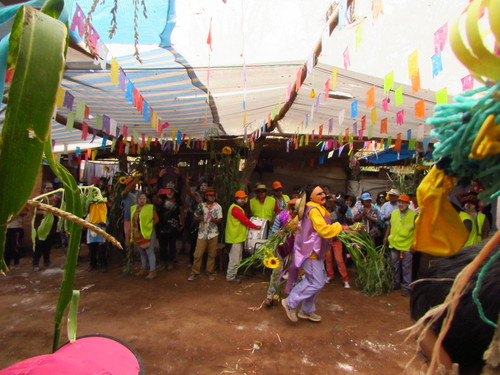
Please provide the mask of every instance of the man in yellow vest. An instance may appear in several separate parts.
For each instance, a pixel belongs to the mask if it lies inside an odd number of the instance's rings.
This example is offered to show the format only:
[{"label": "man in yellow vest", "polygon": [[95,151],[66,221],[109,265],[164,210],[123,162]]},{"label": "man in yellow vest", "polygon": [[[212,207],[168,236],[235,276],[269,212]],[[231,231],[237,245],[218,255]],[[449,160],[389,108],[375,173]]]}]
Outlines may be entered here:
[{"label": "man in yellow vest", "polygon": [[389,224],[384,239],[384,245],[388,245],[391,251],[391,255],[394,274],[394,290],[401,289],[401,296],[409,296],[411,291],[410,284],[412,280],[413,243],[415,224],[417,213],[409,209],[411,200],[409,196],[404,194],[399,196],[398,201],[398,209],[391,213]]},{"label": "man in yellow vest", "polygon": [[252,213],[252,216],[268,220],[269,222],[269,227],[271,227],[275,214],[277,214],[276,207],[276,202],[274,197],[267,196],[267,189],[266,185],[262,184],[257,184],[255,188],[256,196],[250,200],[250,209]]},{"label": "man in yellow vest", "polygon": [[239,283],[240,279],[236,278],[238,269],[238,265],[241,261],[243,248],[247,235],[247,228],[260,229],[261,227],[251,222],[246,216],[243,208],[246,202],[248,196],[244,191],[240,190],[235,192],[234,198],[236,202],[229,206],[225,231],[225,242],[231,245],[226,280],[232,283]]},{"label": "man in yellow vest", "polygon": [[469,233],[467,240],[463,246],[464,247],[472,245],[483,240],[487,236],[489,225],[486,215],[481,212],[478,212],[478,201],[476,197],[472,195],[466,197],[463,204],[463,211],[458,212],[461,219]]}]

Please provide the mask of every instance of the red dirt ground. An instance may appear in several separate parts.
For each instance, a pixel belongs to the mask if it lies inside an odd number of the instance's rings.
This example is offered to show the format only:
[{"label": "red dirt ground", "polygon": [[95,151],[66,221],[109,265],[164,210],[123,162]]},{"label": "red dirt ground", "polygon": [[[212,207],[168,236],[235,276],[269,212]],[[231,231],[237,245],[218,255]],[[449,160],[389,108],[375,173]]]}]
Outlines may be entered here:
[{"label": "red dirt ground", "polygon": [[[179,374],[184,375],[254,374],[261,375],[288,374],[350,374],[403,375],[405,365],[415,352],[414,340],[404,341],[406,335],[396,332],[411,325],[408,310],[408,299],[395,292],[386,296],[366,297],[355,287],[345,290],[339,280],[326,285],[319,298],[316,311],[324,318],[320,324],[301,320],[295,324],[288,320],[281,306],[254,311],[250,308],[259,306],[265,295],[268,277],[262,274],[246,278],[240,285],[228,284],[220,273],[214,282],[203,276],[192,282],[188,282],[187,256],[179,255],[179,261],[173,271],[161,270],[156,280],[148,281],[138,277],[122,275],[120,265],[112,266],[107,274],[97,271],[87,272],[86,249],[82,247],[83,258],[78,267],[75,289],[81,289],[78,322],[78,335],[105,334],[121,339],[135,348],[143,359],[147,375]],[[51,348],[54,313],[62,271],[58,266],[32,273],[29,258],[23,257],[20,268],[12,271],[0,281],[1,304],[0,309],[0,369],[29,357],[49,353]],[[406,373],[415,374],[425,367],[423,359],[418,356]],[[53,250],[53,261],[60,265],[65,261],[61,249]],[[260,350],[251,351],[255,342],[262,342]],[[65,331],[60,342],[67,342]],[[348,270],[354,278],[354,268]]]}]

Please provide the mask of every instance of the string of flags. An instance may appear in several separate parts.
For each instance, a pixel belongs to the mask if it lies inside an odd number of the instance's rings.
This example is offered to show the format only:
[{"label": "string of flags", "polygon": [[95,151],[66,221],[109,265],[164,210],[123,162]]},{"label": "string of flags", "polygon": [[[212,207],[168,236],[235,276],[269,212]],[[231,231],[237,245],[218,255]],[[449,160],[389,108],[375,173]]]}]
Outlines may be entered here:
[{"label": "string of flags", "polygon": [[[337,87],[337,68],[333,67],[329,78],[322,85],[325,89],[317,95],[312,88],[310,96],[316,100],[299,126],[300,130],[308,129],[308,134],[295,135],[286,142],[286,152],[306,146],[312,141],[317,139],[317,147],[326,154],[318,159],[319,164],[334,156],[336,151],[339,156],[345,151],[352,155],[355,139],[363,142],[363,148],[377,152],[391,146],[394,140],[394,148],[399,151],[403,142],[403,132],[398,132],[395,140],[390,137],[379,141],[371,140],[375,126],[380,126],[379,134],[388,134],[388,118],[383,114],[389,110],[390,102],[388,95],[394,92],[394,105],[398,107],[404,104],[403,86],[395,87],[394,72],[389,72],[384,78],[383,90],[384,96],[378,109],[375,87],[370,87],[366,92],[366,107],[369,111],[369,120],[366,115],[359,117],[359,103],[357,99],[351,102],[349,115],[343,109],[335,116],[330,117],[327,123],[312,127],[315,115],[321,106],[326,104],[331,90]],[[173,127],[170,138],[165,130],[171,124],[162,120],[122,69],[116,59],[111,58],[110,80],[123,92],[126,99],[130,102],[157,133],[157,137],[146,136],[119,124],[112,118],[104,114],[92,114],[95,119],[95,124],[91,129],[89,122],[91,110],[85,102],[80,100],[67,90],[59,89],[57,105],[69,109],[67,127],[70,132],[75,121],[82,121],[82,140],[86,140],[91,135],[93,141],[100,130],[103,134],[102,148],[105,148],[108,139],[112,140],[112,150],[118,150],[118,153],[136,153],[152,144],[156,146],[161,145],[161,150],[176,152],[184,144],[188,149],[201,150],[208,150],[208,139],[193,139]],[[311,53],[305,66],[301,66],[297,71],[295,81],[290,83],[271,111],[256,130],[248,134],[246,123],[246,113],[247,105],[245,96],[242,105],[243,109],[244,139],[250,149],[254,148],[254,143],[271,125],[278,115],[282,104],[290,101],[293,88],[297,92],[302,86],[304,74],[314,74],[315,56]],[[443,71],[442,56],[447,39],[448,27],[445,22],[434,34],[434,53],[429,62],[432,66],[433,77],[437,76]],[[418,50],[414,50],[407,58],[408,70],[412,94],[417,93],[421,88]],[[89,45],[97,53],[96,63],[105,68],[108,50],[91,24],[88,31]],[[405,133],[409,149],[414,150],[417,140],[429,145],[430,138],[424,136],[425,130],[422,124],[415,133],[410,130]],[[71,30],[76,31],[83,38],[86,18],[78,4],[71,25]],[[374,21],[383,16],[383,5],[381,0],[372,0],[372,15]],[[426,116],[425,102],[421,100],[415,103],[414,113],[418,119]],[[348,69],[351,65],[350,45],[342,51],[344,62],[344,68]],[[448,102],[447,90],[444,88],[436,93],[436,102],[440,104]],[[362,48],[363,22],[356,29],[356,49]],[[462,88],[466,90],[473,87],[472,75],[461,78]],[[405,121],[405,112],[402,108],[396,114],[396,125],[401,126]],[[347,23],[347,6],[340,6],[339,27],[341,18]],[[97,150],[84,153],[79,151],[77,157],[94,158]],[[212,50],[212,24],[209,30],[207,42]],[[246,69],[244,65],[243,83],[246,92]],[[343,130],[338,136],[331,135],[339,129]]]},{"label": "string of flags", "polygon": [[[335,130],[333,126],[344,127],[345,111],[341,110],[338,114],[338,122],[334,124],[334,116],[328,119],[328,127],[321,124],[314,128],[310,127],[315,115],[322,104],[326,103],[330,90],[336,89],[337,81],[337,67],[333,67],[330,78],[324,82],[324,93],[316,94],[313,86],[309,96],[316,99],[312,105],[310,111],[298,127],[298,132],[308,129],[308,135],[295,135],[286,142],[286,152],[290,151],[291,145],[296,150],[301,147],[308,145],[307,139],[314,139],[316,131],[320,139],[324,137],[331,138],[319,142],[317,146],[323,151],[328,152],[328,158],[332,157],[338,149],[339,156],[343,152],[342,140],[347,141],[351,148],[355,137],[360,141],[364,141],[364,147],[375,151],[388,148],[393,145],[392,137],[378,141],[371,140],[374,128],[379,123],[379,134],[388,134],[388,117],[379,118],[374,85],[366,91],[366,107],[370,112],[370,123],[367,130],[367,120],[366,115],[358,117],[359,101],[354,99],[351,103],[350,114],[351,126],[345,128],[345,136],[331,137]],[[428,61],[432,66],[433,79],[443,71],[442,56],[448,36],[448,26],[446,22],[434,32],[434,53]],[[388,112],[390,103],[389,94],[394,92],[394,106],[399,107],[404,104],[403,85],[395,86],[395,72],[391,71],[384,76],[383,87],[384,96],[381,101],[381,111]],[[421,80],[419,64],[419,51],[415,50],[407,56],[408,78],[411,83],[411,93],[415,94],[421,90]],[[409,150],[415,150],[417,140],[423,143],[423,148],[427,150],[431,137],[424,137],[425,131],[423,124],[418,127],[416,135],[409,129],[406,133],[406,138]],[[339,14],[338,29],[344,28],[348,23],[346,0],[342,0],[339,5]],[[382,0],[372,0],[372,16],[374,21],[383,16],[383,5]],[[420,100],[415,103],[414,110],[415,117],[423,119],[426,115],[426,104],[424,100]],[[436,104],[443,104],[448,103],[448,89],[444,88],[436,93]],[[362,48],[363,22],[360,22],[356,29],[356,49]],[[473,79],[472,74],[461,78],[462,87],[464,91],[473,88]],[[348,45],[342,52],[344,63],[344,69],[348,69],[351,64],[351,58]],[[304,68],[302,65],[296,73],[295,86],[296,91],[300,90]],[[307,74],[314,74],[314,56],[311,52],[307,60],[306,67]],[[405,123],[405,109],[396,112],[396,125],[400,126]],[[398,132],[394,144],[395,151],[400,151],[403,143],[403,133]],[[265,130],[261,128],[256,130],[251,134],[257,139]],[[293,84],[289,84],[287,91],[286,98],[290,98],[290,90]],[[358,120],[361,120],[361,128],[358,129]],[[270,116],[274,120],[274,112]]]}]

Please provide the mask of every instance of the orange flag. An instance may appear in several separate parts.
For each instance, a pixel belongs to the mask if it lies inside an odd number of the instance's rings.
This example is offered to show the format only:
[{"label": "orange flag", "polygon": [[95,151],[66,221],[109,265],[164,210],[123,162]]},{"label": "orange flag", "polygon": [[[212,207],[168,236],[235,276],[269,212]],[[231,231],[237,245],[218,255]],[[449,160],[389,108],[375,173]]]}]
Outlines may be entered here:
[{"label": "orange flag", "polygon": [[415,103],[415,115],[417,118],[421,118],[425,116],[425,104],[424,100],[420,100]]}]

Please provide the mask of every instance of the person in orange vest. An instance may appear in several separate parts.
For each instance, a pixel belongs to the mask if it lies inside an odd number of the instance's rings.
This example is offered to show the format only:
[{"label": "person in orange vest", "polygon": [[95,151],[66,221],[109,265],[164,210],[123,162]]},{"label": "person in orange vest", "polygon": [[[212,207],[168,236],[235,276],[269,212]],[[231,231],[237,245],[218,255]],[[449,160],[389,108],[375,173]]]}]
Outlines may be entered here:
[{"label": "person in orange vest", "polygon": [[383,241],[384,245],[388,245],[391,252],[391,256],[394,274],[394,290],[401,289],[401,296],[409,296],[411,291],[410,283],[412,282],[413,243],[415,224],[417,213],[409,209],[411,198],[404,194],[399,196],[397,203],[399,208],[391,213],[388,227]]}]

